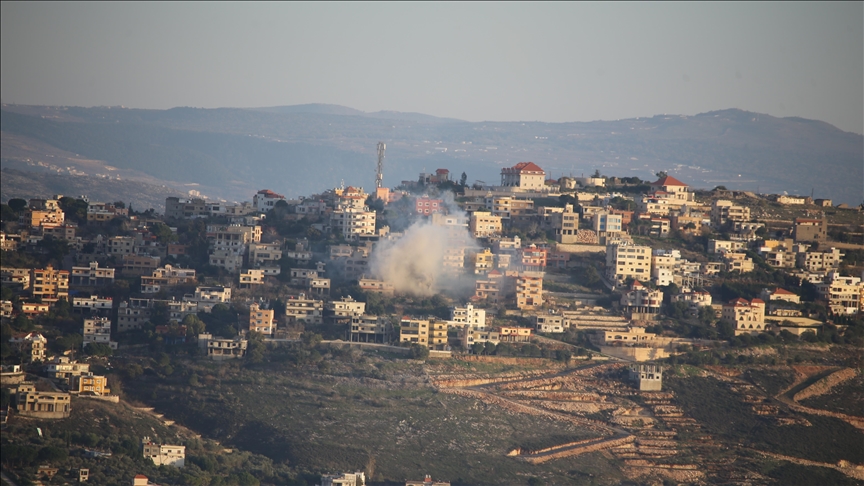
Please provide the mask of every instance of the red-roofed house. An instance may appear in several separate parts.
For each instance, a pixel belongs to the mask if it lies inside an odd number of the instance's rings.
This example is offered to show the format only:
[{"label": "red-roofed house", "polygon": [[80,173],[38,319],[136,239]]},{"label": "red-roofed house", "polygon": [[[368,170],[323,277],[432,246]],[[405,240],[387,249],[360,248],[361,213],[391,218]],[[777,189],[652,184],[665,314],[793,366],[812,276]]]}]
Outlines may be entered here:
[{"label": "red-roofed house", "polygon": [[542,190],[545,186],[545,171],[532,162],[521,162],[510,168],[504,168],[501,172],[501,186],[514,188],[527,191],[531,190],[536,191]]},{"label": "red-roofed house", "polygon": [[800,296],[782,288],[777,288],[773,290],[765,289],[760,293],[760,298],[769,302],[774,301],[784,301],[794,303],[800,303]]},{"label": "red-roofed house", "polygon": [[272,209],[279,200],[284,200],[285,196],[275,193],[268,189],[264,189],[257,192],[253,198],[253,204],[258,211],[266,212]]},{"label": "red-roofed house", "polygon": [[764,318],[765,314],[765,303],[762,299],[755,298],[750,301],[740,298],[723,305],[720,318],[735,325],[735,336],[747,333],[756,334],[767,331]]},{"label": "red-roofed house", "polygon": [[672,200],[669,202],[691,202],[695,200],[694,195],[691,191],[689,186],[671,176],[666,175],[655,182],[651,184],[653,191],[657,193],[663,193],[663,199]]}]

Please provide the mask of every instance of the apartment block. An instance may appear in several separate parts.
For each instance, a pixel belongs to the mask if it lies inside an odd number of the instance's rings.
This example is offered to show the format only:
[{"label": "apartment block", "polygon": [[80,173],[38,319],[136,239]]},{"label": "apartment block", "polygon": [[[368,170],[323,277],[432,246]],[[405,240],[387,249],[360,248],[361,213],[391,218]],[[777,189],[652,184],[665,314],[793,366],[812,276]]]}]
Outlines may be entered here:
[{"label": "apartment block", "polygon": [[384,344],[389,343],[392,326],[387,318],[382,316],[359,315],[351,316],[351,322],[349,338],[351,342],[379,343]]},{"label": "apartment block", "polygon": [[735,328],[735,335],[748,334],[756,334],[767,331],[765,320],[765,303],[760,299],[749,300],[738,298],[722,306],[721,319],[733,324]]},{"label": "apartment block", "polygon": [[100,268],[99,263],[94,261],[90,263],[87,267],[81,267],[73,266],[71,274],[71,285],[80,286],[102,286],[113,285],[115,278],[115,268]]},{"label": "apartment block", "polygon": [[257,332],[266,336],[272,336],[275,331],[274,316],[274,310],[270,309],[262,309],[258,303],[252,303],[249,308],[249,328],[250,332]]},{"label": "apartment block", "polygon": [[111,340],[111,324],[110,320],[104,317],[95,317],[97,318],[84,319],[82,348],[90,344],[103,344],[108,346],[112,349],[118,349],[118,343]]},{"label": "apartment block", "polygon": [[429,333],[430,329],[429,320],[408,319],[406,318],[401,320],[400,325],[400,342],[405,343],[417,344],[429,347]]},{"label": "apartment block", "polygon": [[141,444],[143,457],[148,458],[157,466],[164,466],[184,467],[185,463],[185,446],[177,445],[173,445],[157,444],[151,441],[149,437],[143,437]]},{"label": "apartment block", "polygon": [[323,321],[323,314],[324,304],[322,300],[318,300],[311,298],[307,298],[306,295],[301,293],[296,298],[292,296],[286,302],[286,315],[289,321],[300,321],[309,324],[321,324]]},{"label": "apartment block", "polygon": [[50,264],[44,269],[33,269],[31,272],[30,282],[31,294],[34,299],[41,299],[42,302],[55,302],[61,298],[68,298],[70,272],[63,270],[55,270]]},{"label": "apartment block", "polygon": [[651,248],[647,246],[636,245],[632,245],[624,243],[607,244],[606,257],[606,274],[607,278],[621,284],[628,278],[632,278],[638,280],[644,280],[650,278],[651,262]]}]

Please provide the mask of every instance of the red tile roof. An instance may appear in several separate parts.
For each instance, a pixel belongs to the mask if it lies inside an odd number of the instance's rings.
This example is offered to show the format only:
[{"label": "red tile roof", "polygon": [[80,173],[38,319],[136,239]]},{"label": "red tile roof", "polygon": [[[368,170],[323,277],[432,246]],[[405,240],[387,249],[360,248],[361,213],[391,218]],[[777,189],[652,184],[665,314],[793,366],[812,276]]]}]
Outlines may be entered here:
[{"label": "red tile roof", "polygon": [[653,186],[686,186],[688,185],[668,175],[651,184]]},{"label": "red tile roof", "polygon": [[781,288],[777,288],[774,292],[775,294],[786,295],[797,295],[787,290]]},{"label": "red tile roof", "polygon": [[528,171],[545,172],[538,166],[532,162],[521,162],[512,167],[513,170],[522,171]]}]

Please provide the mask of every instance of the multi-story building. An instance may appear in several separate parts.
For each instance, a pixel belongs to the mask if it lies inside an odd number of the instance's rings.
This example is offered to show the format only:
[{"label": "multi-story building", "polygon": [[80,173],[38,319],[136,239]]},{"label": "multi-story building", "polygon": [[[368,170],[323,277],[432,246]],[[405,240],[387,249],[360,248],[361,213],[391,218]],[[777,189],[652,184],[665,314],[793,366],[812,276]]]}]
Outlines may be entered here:
[{"label": "multi-story building", "polygon": [[7,267],[0,267],[0,282],[5,287],[19,287],[22,289],[26,289],[30,288],[30,280],[31,270],[26,268],[19,268]]},{"label": "multi-story building", "polygon": [[563,212],[552,215],[554,231],[555,229],[556,239],[559,243],[566,244],[576,243],[578,241],[579,215],[573,208],[572,204],[566,204]]},{"label": "multi-story building", "polygon": [[782,288],[779,287],[773,290],[767,289],[763,289],[760,295],[760,299],[769,303],[770,304],[776,301],[782,301],[791,303],[800,304],[800,296]]},{"label": "multi-story building", "polygon": [[436,199],[425,196],[416,198],[415,203],[415,212],[420,215],[427,216],[432,215],[430,214],[445,212],[444,203],[442,199]]},{"label": "multi-story building", "polygon": [[355,301],[350,295],[337,300],[333,300],[327,303],[326,308],[332,316],[339,319],[349,318],[364,315],[366,303]]},{"label": "multi-story building", "polygon": [[156,293],[163,289],[169,289],[178,285],[196,283],[196,271],[193,269],[176,268],[171,265],[166,264],[164,267],[158,268],[152,272],[151,276],[141,276],[141,293]]},{"label": "multi-story building", "polygon": [[261,241],[262,229],[257,225],[251,226],[236,224],[230,225],[208,225],[206,229],[208,239],[211,243],[211,248],[216,249],[229,249],[242,247],[244,248],[253,243],[257,243]]},{"label": "multi-story building", "polygon": [[260,269],[248,269],[240,273],[239,278],[239,289],[250,289],[258,285],[262,285],[264,282],[264,271]]},{"label": "multi-story building", "polygon": [[88,372],[89,373],[73,376],[69,379],[70,390],[80,394],[98,395],[99,396],[110,394],[110,389],[108,386],[106,377],[92,374]]},{"label": "multi-story building", "polygon": [[486,313],[485,309],[476,308],[471,304],[469,303],[464,307],[455,306],[450,309],[450,320],[455,323],[456,323],[477,329],[482,329],[486,327]]},{"label": "multi-story building", "polygon": [[471,216],[469,222],[469,229],[472,235],[476,238],[487,238],[501,234],[502,228],[501,216],[492,215],[489,211],[475,211]]},{"label": "multi-story building", "polygon": [[215,305],[230,303],[232,295],[232,288],[224,286],[202,286],[197,287],[194,294],[187,294],[183,296],[183,301],[197,303],[197,310],[209,313]]},{"label": "multi-story building", "polygon": [[521,266],[521,270],[529,272],[541,272],[545,270],[547,265],[547,256],[548,250],[545,248],[538,248],[534,243],[528,247],[522,249],[520,262]]},{"label": "multi-story building", "polygon": [[500,336],[498,330],[486,330],[477,329],[466,326],[458,329],[457,332],[457,340],[465,350],[470,350],[473,345],[477,343],[485,343],[490,342],[496,345],[500,342]]},{"label": "multi-story building", "polygon": [[94,317],[96,318],[84,319],[83,336],[82,346],[85,347],[89,344],[102,344],[107,345],[114,349],[118,349],[118,343],[111,340],[111,324],[110,320],[104,317]]},{"label": "multi-story building", "polygon": [[543,305],[542,289],[543,289],[543,272],[525,272],[520,274],[516,279],[516,298],[517,308],[524,310],[527,309],[535,309]]},{"label": "multi-story building", "polygon": [[477,275],[484,275],[494,268],[494,256],[490,249],[485,248],[469,255],[469,268],[473,268],[473,273]]},{"label": "multi-story building", "polygon": [[195,198],[190,199],[174,197],[167,197],[165,204],[165,218],[175,218],[180,219],[185,218],[204,217],[208,217],[212,214],[205,199]]},{"label": "multi-story building", "polygon": [[209,334],[201,334],[198,338],[199,347],[205,348],[208,357],[213,360],[239,359],[245,356],[248,345],[248,340],[240,338],[239,336],[232,339],[226,339],[214,338]]},{"label": "multi-story building", "polygon": [[306,295],[301,293],[296,298],[292,296],[286,301],[286,315],[289,321],[300,321],[309,324],[321,324],[323,321],[323,314],[324,304],[322,300],[318,300],[306,297]]},{"label": "multi-story building", "polygon": [[122,272],[124,276],[147,276],[151,275],[158,269],[162,259],[158,256],[144,255],[124,255],[122,262]]},{"label": "multi-story building", "polygon": [[59,201],[55,199],[30,199],[28,208],[22,214],[19,218],[19,223],[33,228],[62,226],[65,222],[65,214],[59,206]]},{"label": "multi-story building", "polygon": [[98,312],[107,313],[113,308],[113,299],[109,297],[89,296],[91,297],[72,297],[72,303],[73,311],[89,313],[94,313]]},{"label": "multi-story building", "polygon": [[630,366],[629,375],[630,380],[636,382],[637,386],[640,391],[662,391],[662,366],[654,364],[634,364]]},{"label": "multi-story building", "polygon": [[276,203],[281,200],[285,200],[285,196],[279,195],[268,189],[264,189],[257,192],[253,197],[253,205],[257,211],[265,212],[265,213],[274,208]]},{"label": "multi-story building", "polygon": [[654,290],[644,286],[638,280],[634,280],[632,283],[628,292],[622,294],[620,301],[620,305],[624,311],[632,315],[643,314],[658,314],[662,305],[663,299],[663,292],[658,290]]},{"label": "multi-story building", "polygon": [[838,315],[849,315],[857,313],[864,309],[864,285],[861,278],[857,277],[842,276],[836,271],[832,271],[827,275],[822,283],[817,284],[817,289],[820,300],[826,302],[831,313]]},{"label": "multi-story building", "polygon": [[606,274],[607,278],[621,284],[628,278],[632,278],[636,280],[649,278],[651,267],[651,248],[647,246],[634,245],[621,242],[607,245],[606,256]]},{"label": "multi-story building", "polygon": [[671,296],[671,302],[685,302],[688,306],[688,312],[692,315],[696,315],[701,307],[712,306],[712,298],[710,293],[702,291],[684,291],[684,292]]},{"label": "multi-story building", "polygon": [[695,202],[695,196],[689,186],[671,176],[666,175],[650,185],[655,193],[664,193],[664,199],[668,200],[668,204],[675,209],[679,209],[684,204]]},{"label": "multi-story building", "polygon": [[113,285],[115,278],[115,268],[99,268],[99,262],[90,262],[88,267],[83,267],[73,266],[71,274],[71,285],[80,286],[102,286]]},{"label": "multi-story building", "polygon": [[829,249],[818,251],[809,251],[802,253],[797,253],[796,258],[796,263],[798,267],[811,272],[824,271],[828,271],[838,269],[842,259],[845,255],[838,249],[833,247]]},{"label": "multi-story building", "polygon": [[60,356],[54,358],[46,363],[45,372],[52,378],[68,382],[72,377],[84,375],[90,373],[90,363],[80,363],[70,359],[65,356]]},{"label": "multi-story building", "polygon": [[111,256],[121,255],[132,255],[136,253],[136,238],[129,236],[115,236],[108,239],[107,246],[107,251]]},{"label": "multi-story building", "polygon": [[23,391],[19,388],[15,401],[17,413],[22,416],[43,419],[61,419],[68,418],[71,413],[71,398],[69,393],[57,392],[43,392],[30,389]]},{"label": "multi-story building", "polygon": [[503,276],[498,270],[492,270],[487,274],[486,278],[477,280],[475,284],[475,294],[474,298],[477,300],[484,300],[490,303],[498,303],[498,302],[502,295],[502,280]]},{"label": "multi-story building", "polygon": [[733,324],[735,329],[735,335],[748,334],[758,334],[767,330],[765,322],[765,303],[760,299],[749,300],[738,298],[722,306],[721,319]]},{"label": "multi-story building", "polygon": [[565,320],[563,316],[559,314],[538,314],[531,316],[531,320],[537,332],[546,333],[563,333],[565,330]]},{"label": "multi-story building", "polygon": [[501,342],[529,342],[533,333],[531,328],[515,327],[499,327],[497,330]]},{"label": "multi-story building", "polygon": [[429,320],[413,319],[403,318],[400,323],[400,342],[405,343],[418,344],[422,346],[429,346],[429,335],[430,327]]},{"label": "multi-story building", "polygon": [[385,295],[393,295],[395,291],[395,288],[393,284],[380,280],[368,278],[361,278],[358,282],[361,289],[365,292],[370,292],[381,293]]},{"label": "multi-story building", "polygon": [[120,303],[118,309],[118,332],[125,332],[141,328],[145,322],[149,321],[151,314],[151,309],[154,301],[150,299],[130,298],[128,301]]},{"label": "multi-story building", "polygon": [[716,226],[721,226],[728,221],[739,222],[745,222],[750,220],[750,208],[742,206],[736,205],[731,201],[725,200],[717,200],[712,204],[711,217],[711,222]]},{"label": "multi-story building", "polygon": [[501,186],[511,188],[522,191],[542,191],[545,187],[545,171],[532,162],[521,162],[510,168],[505,168],[501,170]]},{"label": "multi-story building", "polygon": [[354,473],[346,473],[334,475],[322,475],[322,482],[321,486],[366,486],[365,475],[363,472],[356,472]]},{"label": "multi-story building", "polygon": [[356,315],[351,317],[351,323],[349,339],[352,342],[389,343],[392,331],[392,326],[387,318],[382,316]]},{"label": "multi-story building", "polygon": [[732,272],[745,273],[752,272],[754,268],[754,261],[744,253],[732,252],[725,252],[721,257],[724,262],[724,268],[726,272]]},{"label": "multi-story building", "polygon": [[623,230],[623,216],[619,214],[614,214],[607,211],[600,211],[602,212],[595,213],[593,217],[592,228],[601,239],[607,236],[619,235]]},{"label": "multi-story building", "polygon": [[262,309],[259,304],[254,303],[249,306],[249,328],[250,332],[257,332],[266,336],[272,336],[275,331],[274,318],[274,310],[270,309]]},{"label": "multi-story building", "polygon": [[376,219],[376,215],[375,211],[369,211],[368,208],[355,208],[349,207],[347,208],[334,210],[330,216],[330,224],[332,228],[343,236],[347,240],[355,240],[361,237],[373,236],[375,233]]},{"label": "multi-story building", "polygon": [[18,346],[22,355],[22,359],[26,362],[44,361],[46,356],[47,339],[41,333],[31,332],[29,333],[22,333],[14,335],[9,339],[10,343]]},{"label": "multi-story building", "polygon": [[821,242],[827,240],[827,222],[823,214],[823,219],[818,219],[796,218],[793,227],[793,238],[795,242]]},{"label": "multi-story building", "polygon": [[143,457],[148,458],[157,466],[164,466],[184,467],[185,463],[185,446],[177,445],[154,444],[149,437],[144,437],[141,442]]},{"label": "multi-story building", "polygon": [[41,299],[42,302],[55,302],[61,298],[68,299],[69,283],[69,279],[70,273],[65,270],[55,270],[50,264],[44,269],[33,269],[31,272],[30,284],[31,294],[34,299]]},{"label": "multi-story building", "polygon": [[249,264],[255,268],[278,265],[278,261],[282,258],[283,252],[281,243],[250,243],[249,248]]}]

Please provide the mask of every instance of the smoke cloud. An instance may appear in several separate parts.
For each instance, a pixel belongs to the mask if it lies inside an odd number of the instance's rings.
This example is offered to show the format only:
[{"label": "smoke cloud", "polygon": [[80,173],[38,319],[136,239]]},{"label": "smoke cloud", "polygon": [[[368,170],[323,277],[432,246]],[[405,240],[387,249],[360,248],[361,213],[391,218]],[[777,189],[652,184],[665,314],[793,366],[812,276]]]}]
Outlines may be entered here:
[{"label": "smoke cloud", "polygon": [[[464,255],[479,248],[477,244],[465,226],[436,225],[425,221],[416,221],[405,231],[403,236],[397,240],[383,241],[377,243],[370,259],[370,268],[375,276],[393,285],[396,292],[426,297],[440,293],[463,294],[474,291],[473,279],[465,275],[463,267],[456,268],[446,265],[445,261],[450,263],[461,262]],[[444,204],[450,207],[450,216],[467,217],[452,202],[452,195]]]}]

